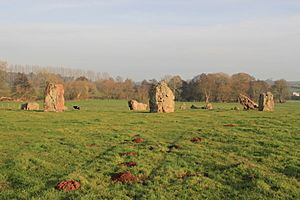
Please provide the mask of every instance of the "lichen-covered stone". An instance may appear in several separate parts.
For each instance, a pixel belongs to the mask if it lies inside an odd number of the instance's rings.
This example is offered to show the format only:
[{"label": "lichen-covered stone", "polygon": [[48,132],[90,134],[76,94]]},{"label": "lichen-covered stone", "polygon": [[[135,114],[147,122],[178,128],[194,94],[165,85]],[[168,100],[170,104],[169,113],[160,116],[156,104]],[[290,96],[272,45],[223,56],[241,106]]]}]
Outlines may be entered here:
[{"label": "lichen-covered stone", "polygon": [[254,109],[258,108],[258,104],[253,101],[248,97],[244,95],[240,94],[238,99],[241,105],[243,105],[243,106],[245,110]]},{"label": "lichen-covered stone", "polygon": [[128,105],[130,109],[130,110],[143,111],[147,110],[148,105],[146,104],[140,103],[135,100],[130,100],[129,102],[128,100]]},{"label": "lichen-covered stone", "polygon": [[259,111],[274,111],[274,103],[273,94],[271,92],[267,92],[267,93],[260,94],[259,101]]},{"label": "lichen-covered stone", "polygon": [[21,105],[21,109],[24,110],[39,110],[39,104],[35,102],[27,102],[29,103],[25,103]]},{"label": "lichen-covered stone", "polygon": [[167,113],[174,112],[175,110],[175,97],[173,93],[166,83],[163,81],[160,82],[152,87],[149,92],[149,98],[150,98],[149,102],[150,108],[150,112],[156,112],[160,113],[162,112]]},{"label": "lichen-covered stone", "polygon": [[64,101],[64,88],[62,84],[57,84],[49,83],[46,88],[45,91],[45,98],[44,107],[44,111],[49,112],[61,112],[65,110]]}]

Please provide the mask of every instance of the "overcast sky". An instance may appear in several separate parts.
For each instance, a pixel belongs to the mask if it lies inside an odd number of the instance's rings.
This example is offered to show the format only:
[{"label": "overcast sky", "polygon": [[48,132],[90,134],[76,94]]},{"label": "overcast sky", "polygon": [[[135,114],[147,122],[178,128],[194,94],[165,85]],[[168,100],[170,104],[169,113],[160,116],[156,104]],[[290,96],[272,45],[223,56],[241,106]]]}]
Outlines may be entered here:
[{"label": "overcast sky", "polygon": [[44,66],[61,66],[91,70],[99,72],[107,72],[114,76],[118,75],[138,80],[155,78],[159,79],[165,75],[180,75],[185,79],[189,79],[200,73],[219,72],[231,73],[242,72],[249,73],[260,79],[275,79],[284,78],[288,80],[300,80],[300,0],[133,0],[0,0],[0,60],[5,60],[12,64],[36,64]]}]

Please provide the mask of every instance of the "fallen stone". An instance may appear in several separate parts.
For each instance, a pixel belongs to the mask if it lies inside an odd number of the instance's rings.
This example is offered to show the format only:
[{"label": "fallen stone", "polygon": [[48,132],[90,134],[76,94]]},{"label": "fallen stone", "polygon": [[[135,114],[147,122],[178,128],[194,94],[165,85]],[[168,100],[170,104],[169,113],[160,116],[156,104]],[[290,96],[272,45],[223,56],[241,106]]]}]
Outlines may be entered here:
[{"label": "fallen stone", "polygon": [[258,104],[253,101],[248,97],[244,95],[240,94],[238,99],[240,104],[243,105],[244,109],[245,110],[254,109],[258,108]]},{"label": "fallen stone", "polygon": [[39,104],[35,102],[27,102],[29,103],[25,103],[21,105],[21,109],[24,110],[39,110]]},{"label": "fallen stone", "polygon": [[130,100],[129,102],[128,100],[128,105],[130,109],[130,110],[141,111],[146,111],[148,106],[147,104],[137,102],[136,100]]}]

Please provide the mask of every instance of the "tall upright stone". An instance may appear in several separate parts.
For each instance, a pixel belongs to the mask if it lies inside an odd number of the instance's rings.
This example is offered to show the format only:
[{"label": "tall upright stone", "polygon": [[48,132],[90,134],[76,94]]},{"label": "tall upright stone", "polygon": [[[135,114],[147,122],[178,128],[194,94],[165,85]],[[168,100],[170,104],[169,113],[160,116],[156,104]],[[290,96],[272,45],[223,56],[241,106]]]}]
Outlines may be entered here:
[{"label": "tall upright stone", "polygon": [[270,92],[266,92],[268,93],[264,93],[260,94],[259,101],[259,111],[274,111],[274,103],[273,94]]},{"label": "tall upright stone", "polygon": [[167,113],[174,112],[175,110],[175,97],[172,91],[168,86],[166,82],[162,81],[152,87],[149,92],[149,98],[150,98],[149,102],[150,108],[150,112],[157,112],[161,113],[162,112]]},{"label": "tall upright stone", "polygon": [[64,88],[62,84],[58,84],[48,83],[48,84],[45,90],[45,98],[44,107],[44,111],[49,112],[60,112],[64,111],[65,107],[64,104]]}]

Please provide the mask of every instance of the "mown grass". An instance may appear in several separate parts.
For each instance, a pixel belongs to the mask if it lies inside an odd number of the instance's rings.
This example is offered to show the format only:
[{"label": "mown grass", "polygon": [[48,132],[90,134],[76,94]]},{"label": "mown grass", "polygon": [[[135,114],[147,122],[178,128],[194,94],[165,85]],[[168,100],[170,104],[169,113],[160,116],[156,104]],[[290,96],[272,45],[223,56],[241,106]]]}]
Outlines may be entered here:
[{"label": "mown grass", "polygon": [[[230,110],[238,104],[214,104],[215,109],[211,111],[205,110],[178,110],[174,113],[164,114],[158,114],[142,112],[133,112],[128,110],[126,101],[93,101],[67,102],[68,106],[79,105],[83,108],[79,111],[70,110],[63,113],[49,113],[17,110],[18,104],[1,103],[0,110],[0,199],[300,199],[300,102],[289,102],[285,104],[276,104],[276,111],[271,113],[252,111],[240,111]],[[142,177],[143,181],[130,184],[115,183],[111,178],[113,174],[129,170],[136,176]],[[58,181],[72,179],[80,181],[81,187],[78,191],[64,192],[54,189]],[[146,140],[142,143],[136,144],[131,141],[137,133]],[[136,161],[138,166],[130,168],[118,164],[128,161]],[[121,152],[137,151],[137,156],[120,156]],[[199,143],[193,143],[189,140],[194,137],[199,137],[203,140]],[[169,148],[170,145],[177,145],[178,148]],[[223,126],[230,123],[236,126]],[[195,103],[200,106],[204,103]]]}]

